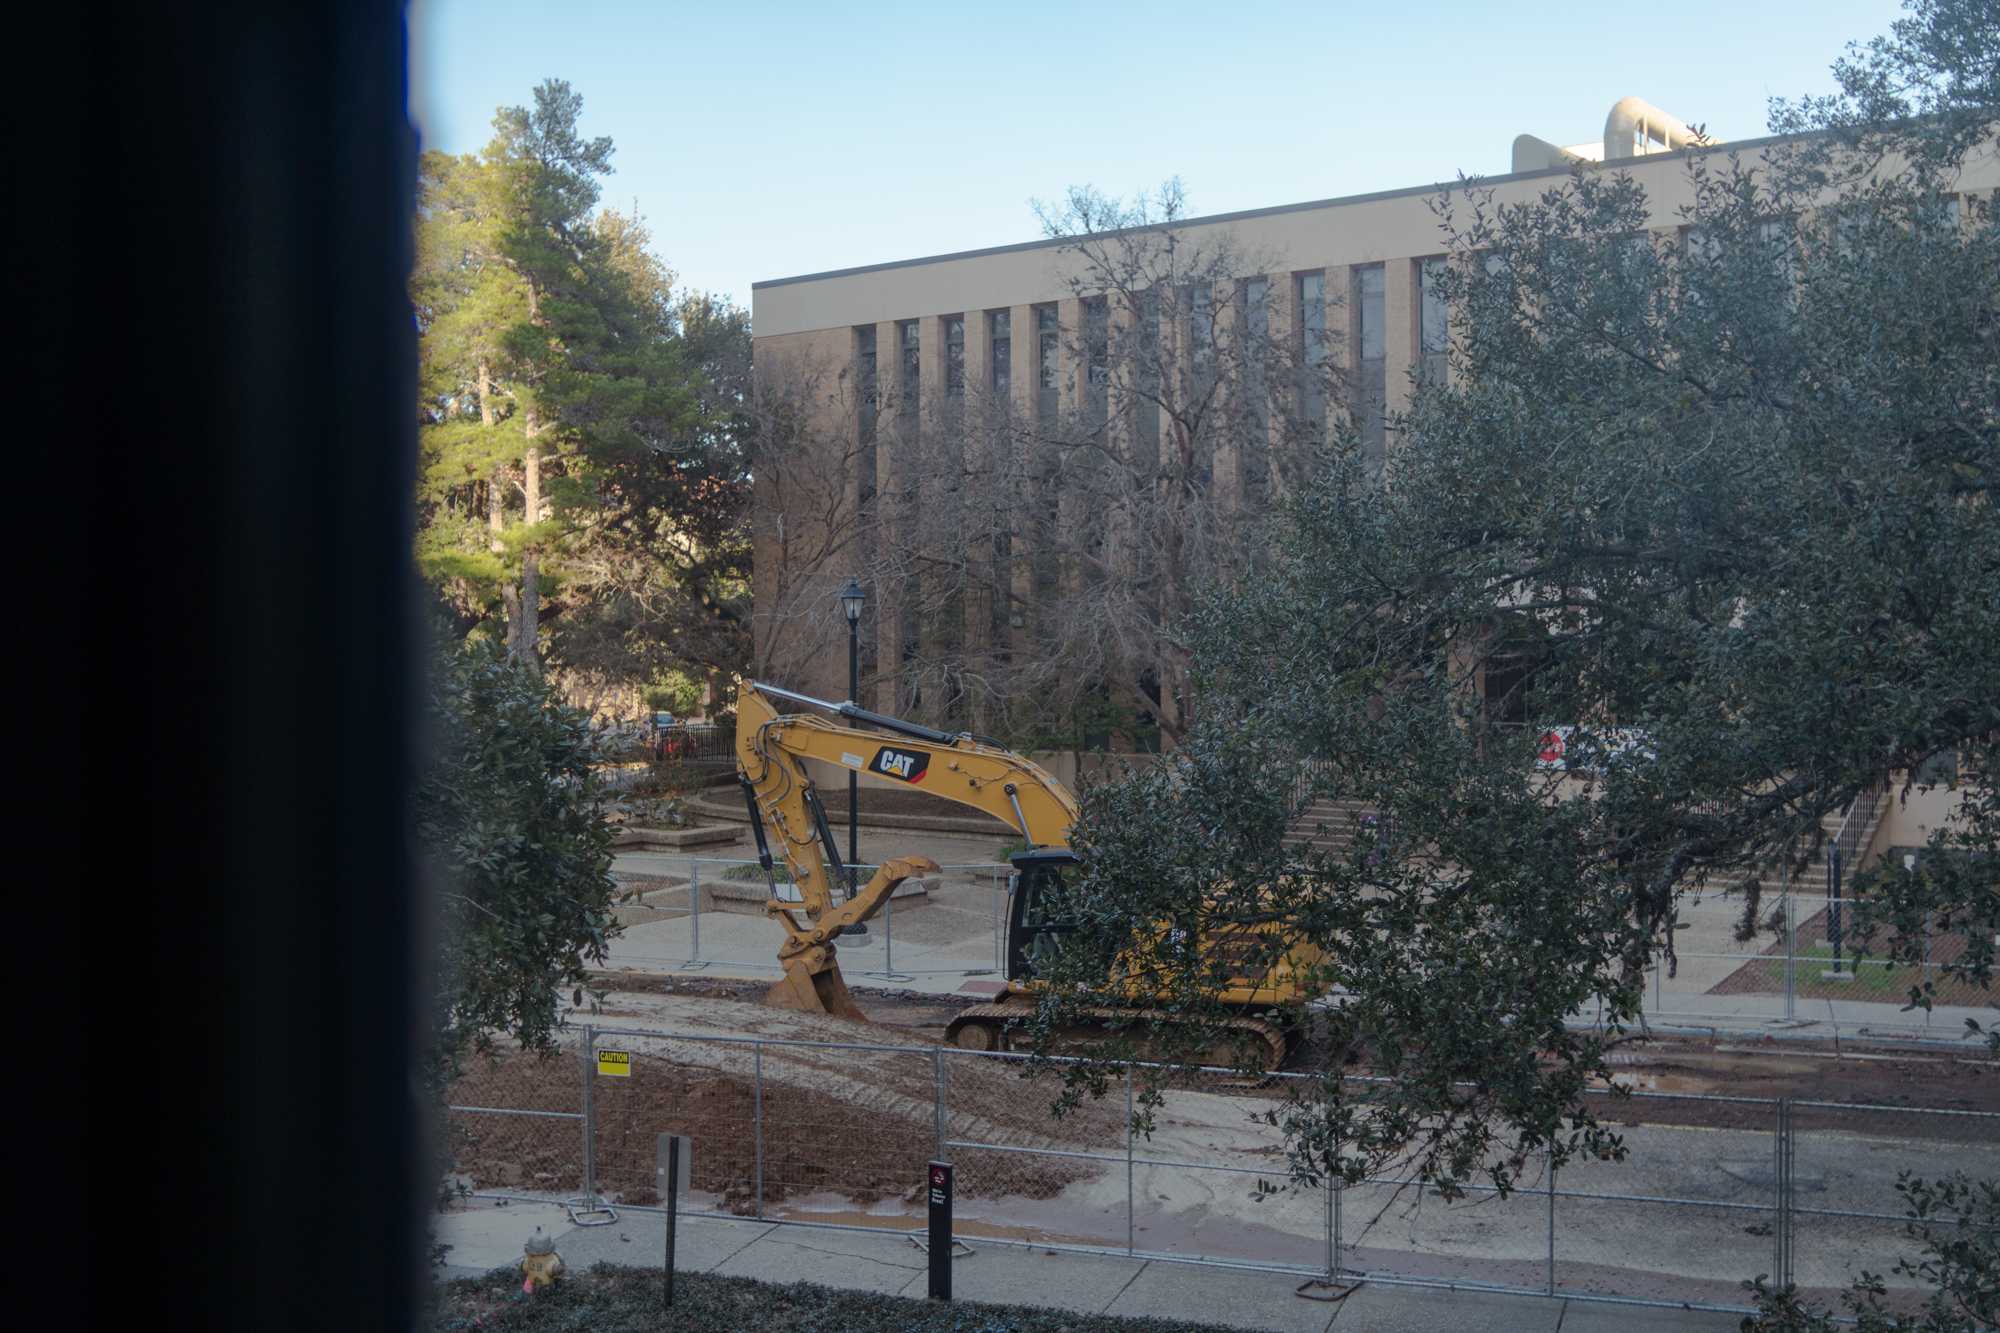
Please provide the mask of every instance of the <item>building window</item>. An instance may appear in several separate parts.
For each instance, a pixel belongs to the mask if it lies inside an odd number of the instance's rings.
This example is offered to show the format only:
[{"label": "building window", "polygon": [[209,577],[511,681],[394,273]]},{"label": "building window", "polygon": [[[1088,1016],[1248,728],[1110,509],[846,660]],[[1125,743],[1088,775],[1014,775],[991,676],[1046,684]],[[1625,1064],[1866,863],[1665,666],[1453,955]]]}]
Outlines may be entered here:
[{"label": "building window", "polygon": [[873,325],[855,327],[855,374],[861,442],[871,442],[875,436],[878,401],[878,380],[876,330]]},{"label": "building window", "polygon": [[1789,218],[1760,222],[1756,232],[1760,258],[1778,286],[1784,304],[1790,308],[1797,303],[1798,259],[1796,245],[1796,226]]},{"label": "building window", "polygon": [[1355,269],[1353,279],[1354,339],[1356,350],[1356,424],[1360,433],[1363,462],[1372,474],[1379,474],[1385,459],[1386,382],[1385,270],[1380,264]]},{"label": "building window", "polygon": [[1009,392],[1011,380],[1011,342],[1010,313],[1007,309],[988,312],[989,343],[991,351],[989,387],[995,397],[1004,400]]},{"label": "building window", "polygon": [[1264,485],[1267,472],[1266,461],[1268,440],[1267,377],[1269,327],[1269,280],[1263,276],[1244,279],[1240,287],[1240,317],[1242,352],[1242,386],[1251,438],[1244,442],[1244,476],[1246,484],[1253,493]]},{"label": "building window", "polygon": [[943,328],[945,395],[949,398],[963,398],[965,385],[965,323],[963,314],[944,317]]},{"label": "building window", "polygon": [[900,372],[900,413],[906,417],[914,416],[919,399],[920,387],[920,320],[906,320],[898,324],[898,339],[901,351]]},{"label": "building window", "polygon": [[1159,431],[1163,347],[1159,288],[1151,288],[1141,293],[1138,302],[1136,351],[1134,381],[1139,438],[1150,446],[1157,446]]},{"label": "building window", "polygon": [[1684,227],[1681,234],[1682,246],[1678,259],[1683,292],[1687,301],[1698,306],[1705,301],[1707,292],[1718,285],[1718,271],[1721,255],[1721,243],[1708,228],[1698,225]]},{"label": "building window", "polygon": [[1057,405],[1059,354],[1059,329],[1057,308],[1053,303],[1034,306],[1036,333],[1037,408],[1043,419],[1053,418]]},{"label": "building window", "polygon": [[1449,310],[1441,288],[1447,262],[1443,257],[1421,260],[1416,268],[1419,291],[1419,356],[1418,371],[1420,382],[1426,385],[1442,385],[1446,380],[1449,342]]},{"label": "building window", "polygon": [[1083,305],[1087,360],[1087,383],[1094,388],[1108,387],[1109,382],[1109,317],[1108,300],[1104,297],[1085,298]]},{"label": "building window", "polygon": [[1295,292],[1299,344],[1295,351],[1299,367],[1298,410],[1303,420],[1314,426],[1324,425],[1325,417],[1325,371],[1328,350],[1324,272],[1308,272],[1295,277]]},{"label": "building window", "polygon": [[1087,403],[1093,418],[1100,421],[1106,417],[1108,410],[1108,388],[1110,380],[1110,335],[1108,298],[1103,297],[1085,298],[1082,304],[1084,334],[1085,383]]},{"label": "building window", "polygon": [[1206,283],[1197,283],[1190,286],[1187,293],[1189,361],[1198,381],[1204,381],[1213,370],[1215,321],[1213,287]]}]

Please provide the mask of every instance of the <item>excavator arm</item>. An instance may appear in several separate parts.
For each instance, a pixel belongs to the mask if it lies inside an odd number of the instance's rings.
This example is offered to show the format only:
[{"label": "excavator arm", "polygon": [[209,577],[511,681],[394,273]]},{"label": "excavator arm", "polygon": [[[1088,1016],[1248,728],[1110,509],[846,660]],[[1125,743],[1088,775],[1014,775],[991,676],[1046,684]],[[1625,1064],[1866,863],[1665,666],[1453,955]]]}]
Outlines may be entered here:
[{"label": "excavator arm", "polygon": [[[768,997],[775,1005],[860,1019],[838,968],[834,941],[844,930],[873,916],[905,878],[939,869],[928,856],[898,857],[884,863],[865,885],[843,900],[839,889],[848,877],[807,760],[878,775],[995,816],[1019,830],[1031,847],[1065,846],[1078,812],[1074,797],[1054,778],[1020,755],[965,734],[955,735],[859,708],[851,703],[833,703],[753,681],[738,696],[736,741],[739,779],[773,899],[767,909],[788,933],[779,955],[786,973]],[[796,884],[801,902],[796,907],[776,901],[772,840]],[[833,716],[778,711],[786,703],[801,704]]]}]

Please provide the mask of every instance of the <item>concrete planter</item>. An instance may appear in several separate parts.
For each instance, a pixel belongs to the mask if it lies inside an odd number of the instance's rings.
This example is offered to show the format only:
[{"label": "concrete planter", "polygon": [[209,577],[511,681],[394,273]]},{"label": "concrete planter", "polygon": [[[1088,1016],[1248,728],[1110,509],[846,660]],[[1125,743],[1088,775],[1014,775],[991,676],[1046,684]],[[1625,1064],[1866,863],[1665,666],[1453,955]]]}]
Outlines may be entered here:
[{"label": "concrete planter", "polygon": [[622,828],[614,834],[613,847],[646,847],[671,850],[683,850],[695,847],[732,844],[738,841],[746,830],[743,826],[720,825],[705,825],[676,829]]}]

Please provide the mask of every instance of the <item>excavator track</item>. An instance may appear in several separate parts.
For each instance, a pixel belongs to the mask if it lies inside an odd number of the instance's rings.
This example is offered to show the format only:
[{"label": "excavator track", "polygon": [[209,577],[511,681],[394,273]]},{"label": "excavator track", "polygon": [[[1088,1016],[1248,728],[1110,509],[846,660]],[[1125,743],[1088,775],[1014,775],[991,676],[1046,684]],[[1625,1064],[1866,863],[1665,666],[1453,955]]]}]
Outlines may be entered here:
[{"label": "excavator track", "polygon": [[[1005,1051],[1014,1049],[1015,1030],[1033,1013],[1030,1003],[1004,1001],[962,1009],[951,1021],[946,1031],[946,1043],[962,1049],[982,1051]],[[1244,1034],[1265,1057],[1260,1072],[1266,1075],[1279,1072],[1289,1047],[1283,1029],[1265,1020],[1245,1016],[1226,1020],[1219,1025],[1231,1033]],[[1082,1017],[1108,1026],[1136,1022],[1173,1022],[1158,1011],[1144,1008],[1094,1007],[1080,1011]],[[1236,1056],[1231,1042],[1220,1042],[1204,1063],[1222,1067],[1232,1067]],[[1083,1036],[1081,1031],[1073,1028],[1066,1036]]]}]

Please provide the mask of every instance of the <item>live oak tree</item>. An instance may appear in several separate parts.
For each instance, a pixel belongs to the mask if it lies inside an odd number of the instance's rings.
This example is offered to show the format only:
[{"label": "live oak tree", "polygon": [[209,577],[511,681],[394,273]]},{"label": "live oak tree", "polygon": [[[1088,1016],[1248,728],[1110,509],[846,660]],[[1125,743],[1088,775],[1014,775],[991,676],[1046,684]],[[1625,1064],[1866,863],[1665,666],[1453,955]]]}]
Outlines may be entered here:
[{"label": "live oak tree", "polygon": [[589,719],[559,703],[539,674],[486,641],[455,643],[441,633],[426,687],[428,758],[416,791],[415,828],[436,911],[427,960],[432,987],[432,1041],[421,1076],[434,1091],[449,1082],[462,1056],[508,1038],[529,1050],[549,1050],[565,1004],[582,1003],[587,964],[603,960],[607,937],[613,933],[610,830],[601,817]]},{"label": "live oak tree", "polygon": [[[1896,799],[1954,755],[1961,802],[1915,873],[1893,867],[1862,886],[1863,933],[1892,958],[1920,958],[1926,933],[1957,941],[1941,975],[1989,988],[2000,913],[2000,518],[2000,237],[1990,199],[1956,194],[1964,158],[1998,148],[2000,21],[1989,4],[1923,0],[1890,36],[1837,65],[1838,97],[1774,110],[1777,129],[1809,133],[1743,158],[1716,149],[1686,158],[1692,202],[1677,234],[1653,235],[1644,191],[1614,165],[1587,165],[1516,205],[1467,181],[1438,198],[1453,339],[1449,382],[1423,384],[1393,428],[1386,479],[1371,474],[1355,435],[1291,502],[1275,566],[1210,596],[1185,621],[1201,715],[1170,762],[1087,794],[1075,840],[1086,861],[1063,909],[1078,928],[1051,968],[1040,1024],[1052,1036],[1117,955],[1164,987],[1177,1027],[1158,1035],[1133,1022],[1097,1053],[1116,1055],[1144,1035],[1183,1055],[1210,1046],[1223,968],[1202,966],[1201,943],[1255,926],[1326,951],[1305,990],[1341,998],[1312,1019],[1318,1076],[1283,1116],[1297,1174],[1307,1181],[1399,1170],[1449,1191],[1478,1179],[1507,1189],[1543,1164],[1623,1150],[1580,1094],[1608,1083],[1607,1048],[1641,1025],[1642,974],[1672,960],[1677,904],[1712,875],[1748,872],[1744,932],[1760,926],[1759,889],[1809,852],[1823,818],[1882,782]],[[1382,815],[1342,852],[1293,851],[1283,844],[1304,795],[1353,797]],[[1551,724],[1598,730],[1600,759],[1568,772],[1536,763],[1537,737]],[[1069,1095],[1087,1094],[1102,1067],[1071,1066]],[[1341,1078],[1347,1060],[1363,1056],[1380,1083]]]}]

